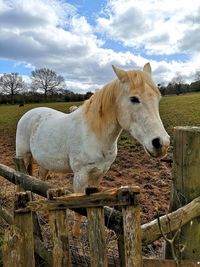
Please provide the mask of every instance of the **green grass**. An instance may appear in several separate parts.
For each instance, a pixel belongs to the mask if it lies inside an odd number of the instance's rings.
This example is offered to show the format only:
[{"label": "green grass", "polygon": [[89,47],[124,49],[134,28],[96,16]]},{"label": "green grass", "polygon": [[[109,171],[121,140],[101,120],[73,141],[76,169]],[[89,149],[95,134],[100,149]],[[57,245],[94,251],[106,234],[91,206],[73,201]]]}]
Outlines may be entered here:
[{"label": "green grass", "polygon": [[200,126],[200,93],[192,93],[194,94],[189,94],[178,96],[171,96],[163,97],[160,104],[160,114],[164,124],[167,130],[170,135],[173,135],[173,128],[176,126]]},{"label": "green grass", "polygon": [[[183,95],[177,96],[169,96],[163,97],[160,103],[160,114],[163,121],[165,127],[169,134],[173,136],[173,128],[176,126],[192,125],[196,126],[200,126],[200,93],[194,93],[192,94]],[[7,128],[11,129],[15,129],[17,122],[24,113],[31,109],[35,107],[44,106],[50,107],[61,111],[66,112],[70,105],[80,105],[80,103],[64,103],[58,103],[36,104],[27,104],[23,107],[19,108],[18,105],[0,105],[0,130]],[[120,144],[127,147],[131,146],[135,142],[128,133],[123,133],[120,139]]]},{"label": "green grass", "polygon": [[62,103],[59,102],[55,103],[49,103],[31,104],[27,104],[23,107],[19,107],[18,105],[0,105],[0,130],[2,130],[4,128],[14,128],[15,130],[18,121],[24,113],[33,108],[38,107],[49,107],[63,112],[67,112],[68,108],[73,105],[77,105],[77,106],[81,104],[80,102],[60,102]]}]

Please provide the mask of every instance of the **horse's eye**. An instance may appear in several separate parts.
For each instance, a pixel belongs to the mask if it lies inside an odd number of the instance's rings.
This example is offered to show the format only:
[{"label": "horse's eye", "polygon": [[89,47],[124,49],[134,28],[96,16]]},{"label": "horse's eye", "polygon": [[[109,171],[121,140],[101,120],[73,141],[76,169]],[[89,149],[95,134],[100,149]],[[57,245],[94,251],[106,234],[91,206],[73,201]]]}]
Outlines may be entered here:
[{"label": "horse's eye", "polygon": [[132,96],[131,98],[130,96],[130,101],[133,103],[140,103],[140,101],[138,97],[134,96]]}]

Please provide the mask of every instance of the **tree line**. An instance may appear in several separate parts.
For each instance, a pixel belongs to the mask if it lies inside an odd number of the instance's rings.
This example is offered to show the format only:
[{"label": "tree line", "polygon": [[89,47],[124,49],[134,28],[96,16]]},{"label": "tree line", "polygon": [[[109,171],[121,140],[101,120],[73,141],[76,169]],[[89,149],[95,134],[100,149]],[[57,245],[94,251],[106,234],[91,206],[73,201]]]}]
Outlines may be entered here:
[{"label": "tree line", "polygon": [[167,95],[174,94],[178,95],[191,92],[199,92],[200,90],[200,70],[197,70],[194,76],[194,81],[191,83],[190,84],[186,83],[181,75],[177,75],[173,78],[171,82],[170,82],[166,85],[158,84],[158,86],[160,90],[162,95]]},{"label": "tree line", "polygon": [[[31,74],[31,83],[27,84],[24,80],[18,73],[4,74],[0,77],[0,104],[4,104],[9,103],[14,104],[16,103],[21,104],[28,103],[51,102],[56,102],[60,101],[73,102],[83,101],[89,98],[93,93],[88,91],[86,94],[75,93],[67,89],[67,87],[63,77],[52,70],[47,68],[41,68],[39,69],[35,69]],[[195,76],[194,82],[190,84],[185,83],[183,77],[180,75],[178,75],[171,80],[167,85],[159,84],[158,85],[162,95],[176,94],[177,95],[190,92],[196,92],[200,91],[200,71],[196,71]]]},{"label": "tree line", "polygon": [[88,92],[85,94],[75,93],[67,89],[67,87],[63,77],[52,70],[47,68],[41,68],[39,69],[35,69],[31,74],[31,83],[29,84],[24,81],[23,77],[16,73],[7,74],[7,73],[3,74],[0,78],[0,104],[4,104],[8,103],[15,104],[33,103],[46,102],[59,102],[57,101],[75,102],[82,101],[87,99],[94,93]]}]

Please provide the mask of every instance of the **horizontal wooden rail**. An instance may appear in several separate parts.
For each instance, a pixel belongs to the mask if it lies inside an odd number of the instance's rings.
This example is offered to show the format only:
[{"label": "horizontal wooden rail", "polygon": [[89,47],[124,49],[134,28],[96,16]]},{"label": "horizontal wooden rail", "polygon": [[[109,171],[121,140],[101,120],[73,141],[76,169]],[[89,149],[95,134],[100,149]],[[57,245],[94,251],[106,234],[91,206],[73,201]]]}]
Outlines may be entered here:
[{"label": "horizontal wooden rail", "polygon": [[49,189],[56,188],[56,186],[40,180],[36,178],[31,176],[15,170],[9,167],[2,164],[0,164],[0,175],[12,183],[16,185],[20,185],[25,191],[31,191],[44,197],[47,197],[47,192]]},{"label": "horizontal wooden rail", "polygon": [[[171,231],[175,231],[176,230],[180,227],[180,222],[182,226],[189,222],[193,219],[200,216],[200,197],[198,197],[183,207],[182,207],[175,211],[166,215],[160,217],[160,221],[162,226],[163,233],[166,234],[170,232],[169,225],[169,220],[171,223]],[[145,245],[149,244],[158,239],[162,236],[159,228],[157,219],[154,220],[148,223],[142,225],[142,241],[143,245]]]},{"label": "horizontal wooden rail", "polygon": [[79,208],[99,207],[108,206],[124,206],[133,205],[137,204],[137,196],[139,192],[139,187],[133,187],[131,188],[124,187],[117,189],[112,189],[107,191],[95,193],[90,195],[80,194],[71,194],[66,196],[56,197],[52,200],[44,200],[32,201],[27,204],[27,208],[33,211],[50,210],[56,210],[70,208],[70,209]]},{"label": "horizontal wooden rail", "polygon": [[[20,186],[24,188],[24,190],[30,191],[44,197],[47,197],[48,191],[49,190],[56,189],[56,186],[40,180],[34,177],[15,170],[14,169],[2,164],[0,164],[0,175],[12,183],[16,185],[22,185]],[[121,234],[122,232],[122,213],[109,207],[104,207],[105,223],[106,226],[116,232],[116,234]],[[78,209],[73,209],[77,212],[84,216],[88,216],[85,208]],[[65,189],[65,194],[70,193],[72,193],[71,192]]]}]

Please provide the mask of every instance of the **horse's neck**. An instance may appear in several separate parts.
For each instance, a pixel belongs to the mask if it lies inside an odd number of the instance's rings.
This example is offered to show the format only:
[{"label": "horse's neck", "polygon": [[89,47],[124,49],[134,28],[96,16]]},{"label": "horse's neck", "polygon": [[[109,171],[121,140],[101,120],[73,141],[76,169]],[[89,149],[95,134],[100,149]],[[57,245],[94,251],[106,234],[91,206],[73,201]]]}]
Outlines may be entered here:
[{"label": "horse's neck", "polygon": [[90,128],[101,142],[106,145],[110,145],[114,144],[117,140],[122,130],[122,129],[118,122],[117,117],[117,112],[118,112],[116,104],[116,99],[118,95],[118,88],[116,88],[116,81],[112,82],[110,87],[108,86],[102,89],[98,92],[90,99],[87,102],[84,106],[85,109],[86,121]]}]

